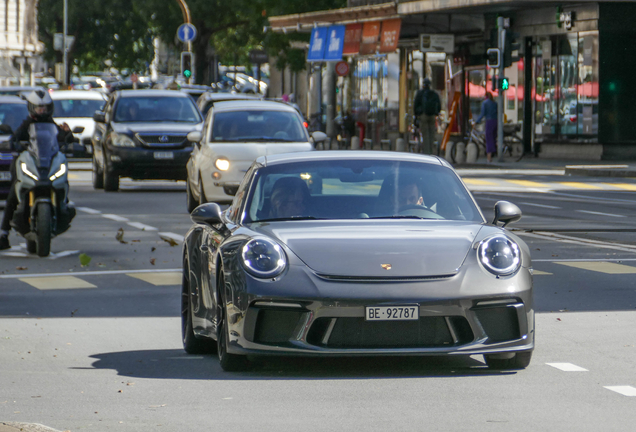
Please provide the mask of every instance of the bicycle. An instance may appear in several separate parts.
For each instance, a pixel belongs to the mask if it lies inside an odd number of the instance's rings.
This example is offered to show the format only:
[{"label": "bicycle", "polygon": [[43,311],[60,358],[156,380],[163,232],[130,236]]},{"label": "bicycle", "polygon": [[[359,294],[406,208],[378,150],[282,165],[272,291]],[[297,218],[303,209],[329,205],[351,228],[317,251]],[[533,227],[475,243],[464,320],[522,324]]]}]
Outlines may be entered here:
[{"label": "bicycle", "polygon": [[[504,129],[503,152],[504,159],[511,159],[515,162],[519,162],[524,156],[523,140],[517,134],[521,129],[521,125],[517,124],[504,124]],[[467,151],[469,144],[473,143],[477,145],[478,152],[477,159],[486,155],[486,151],[485,132],[479,129],[473,124],[469,138],[466,144],[464,152]],[[452,163],[457,163],[457,142],[453,142],[450,152]]]}]

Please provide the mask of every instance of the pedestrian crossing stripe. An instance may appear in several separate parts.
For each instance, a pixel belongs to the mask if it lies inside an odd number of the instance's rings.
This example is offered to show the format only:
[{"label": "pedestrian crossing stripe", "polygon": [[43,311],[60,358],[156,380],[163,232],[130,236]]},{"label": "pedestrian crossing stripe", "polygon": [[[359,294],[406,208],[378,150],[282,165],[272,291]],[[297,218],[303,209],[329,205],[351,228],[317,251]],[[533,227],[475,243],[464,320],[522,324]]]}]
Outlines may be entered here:
[{"label": "pedestrian crossing stripe", "polygon": [[96,288],[96,285],[92,284],[74,276],[57,276],[53,277],[29,277],[19,278],[19,280],[28,284],[40,290],[70,289],[75,289]]},{"label": "pedestrian crossing stripe", "polygon": [[574,188],[579,189],[601,190],[603,188],[597,185],[588,183],[576,182],[560,182],[560,184],[565,186]]},{"label": "pedestrian crossing stripe", "polygon": [[502,190],[510,188],[512,183],[516,187],[527,188],[557,190],[598,190],[621,191],[636,191],[636,183],[613,183],[591,182],[537,182],[533,181],[512,179],[464,177],[462,179],[467,186],[471,189],[478,190],[482,187],[490,190],[494,187],[500,187]]},{"label": "pedestrian crossing stripe", "polygon": [[496,182],[492,181],[479,179],[471,178],[466,178],[464,179],[463,179],[465,183],[469,185],[482,186],[496,186],[497,184]]},{"label": "pedestrian crossing stripe", "polygon": [[626,190],[631,191],[636,191],[636,184],[618,183],[605,183],[604,185]]},{"label": "pedestrian crossing stripe", "polygon": [[580,269],[608,274],[636,274],[636,267],[629,266],[610,262],[600,262],[555,262],[555,264],[562,265],[575,268]]},{"label": "pedestrian crossing stripe", "polygon": [[182,281],[182,272],[164,272],[162,273],[140,273],[126,274],[126,275],[146,282],[156,286],[181,285]]},{"label": "pedestrian crossing stripe", "polygon": [[533,273],[531,273],[535,276],[551,275],[553,274],[548,272],[537,270],[533,270]]},{"label": "pedestrian crossing stripe", "polygon": [[532,181],[524,180],[506,180],[507,182],[526,187],[537,188],[551,188],[550,184],[541,183]]}]

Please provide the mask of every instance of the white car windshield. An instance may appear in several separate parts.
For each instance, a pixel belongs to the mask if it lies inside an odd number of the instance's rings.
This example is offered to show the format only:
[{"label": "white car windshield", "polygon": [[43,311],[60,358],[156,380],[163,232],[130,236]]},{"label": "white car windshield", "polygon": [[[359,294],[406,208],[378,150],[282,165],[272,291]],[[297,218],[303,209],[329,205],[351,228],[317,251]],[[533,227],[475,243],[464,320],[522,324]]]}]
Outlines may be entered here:
[{"label": "white car windshield", "polygon": [[288,142],[308,142],[308,136],[298,114],[288,111],[262,110],[251,110],[247,111],[228,111],[218,112],[214,115],[211,141],[229,141],[244,142],[265,141]]},{"label": "white car windshield", "polygon": [[96,110],[97,111],[101,111],[105,104],[104,100],[69,99],[64,99],[62,100],[54,100],[54,117],[61,118],[92,118]]},{"label": "white car windshield", "polygon": [[253,181],[246,205],[245,222],[252,222],[281,220],[326,219],[434,219],[485,222],[472,198],[455,173],[449,168],[428,163],[375,160],[328,160],[269,166],[259,168]]},{"label": "white car windshield", "polygon": [[179,97],[157,96],[158,97],[123,97],[118,101],[114,117],[114,122],[170,122],[197,123],[201,121],[200,115],[193,101],[189,96],[183,97]]}]

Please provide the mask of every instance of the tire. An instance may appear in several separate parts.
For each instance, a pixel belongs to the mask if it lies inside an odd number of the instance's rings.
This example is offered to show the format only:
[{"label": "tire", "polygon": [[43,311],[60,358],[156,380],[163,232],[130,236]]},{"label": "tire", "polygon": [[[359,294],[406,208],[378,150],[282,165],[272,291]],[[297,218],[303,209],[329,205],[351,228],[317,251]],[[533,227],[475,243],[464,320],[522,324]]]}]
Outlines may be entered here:
[{"label": "tire", "polygon": [[103,182],[104,190],[108,192],[117,192],[119,189],[119,175],[109,170],[107,165],[105,162],[103,170]]},{"label": "tire", "polygon": [[199,180],[199,206],[208,202],[205,195],[202,179],[200,177]]},{"label": "tire", "polygon": [[[228,322],[224,300],[220,297],[220,306],[219,304],[217,319],[220,325],[217,329],[217,353],[220,365],[223,370],[227,372],[234,372],[243,371],[247,369],[249,365],[246,356],[227,353],[228,327]],[[219,282],[219,287],[224,287],[224,278],[222,272]]]},{"label": "tire", "polygon": [[37,237],[37,255],[40,257],[45,257],[49,255],[52,235],[52,212],[50,203],[41,202],[37,206],[36,231]]},{"label": "tire", "polygon": [[192,213],[192,212],[198,205],[198,204],[194,197],[192,193],[189,177],[186,181],[186,204],[188,212],[188,213]]},{"label": "tire", "polygon": [[524,369],[528,367],[530,363],[532,355],[532,351],[517,352],[512,358],[508,359],[504,359],[494,358],[489,355],[483,355],[486,363],[490,369],[499,370],[505,370]]},{"label": "tire", "polygon": [[211,340],[197,338],[193,331],[192,315],[191,292],[189,272],[189,266],[187,260],[184,260],[184,265],[182,279],[181,315],[182,342],[184,349],[188,354],[196,354],[215,353],[216,349],[216,344]]},{"label": "tire", "polygon": [[456,164],[456,155],[457,149],[456,142],[452,142],[451,148],[450,151],[451,160],[453,164]]},{"label": "tire", "polygon": [[103,189],[104,185],[103,172],[100,170],[95,158],[95,156],[93,153],[92,162],[92,178],[93,188],[97,190],[99,189]]},{"label": "tire", "polygon": [[27,251],[32,254],[38,253],[37,252],[37,241],[27,240]]}]

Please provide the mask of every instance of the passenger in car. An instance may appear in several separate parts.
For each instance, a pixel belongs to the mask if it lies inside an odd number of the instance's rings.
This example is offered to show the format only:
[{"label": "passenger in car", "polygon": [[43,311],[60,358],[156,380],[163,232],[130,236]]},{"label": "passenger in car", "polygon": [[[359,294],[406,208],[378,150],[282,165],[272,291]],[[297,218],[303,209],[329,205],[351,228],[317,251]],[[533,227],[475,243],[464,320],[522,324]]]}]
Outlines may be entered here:
[{"label": "passenger in car", "polygon": [[284,218],[296,216],[307,216],[306,211],[309,204],[310,196],[309,190],[305,182],[297,177],[283,177],[276,181],[273,187],[270,199],[271,205],[270,214],[269,218]]}]

